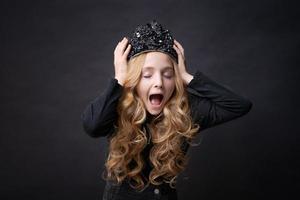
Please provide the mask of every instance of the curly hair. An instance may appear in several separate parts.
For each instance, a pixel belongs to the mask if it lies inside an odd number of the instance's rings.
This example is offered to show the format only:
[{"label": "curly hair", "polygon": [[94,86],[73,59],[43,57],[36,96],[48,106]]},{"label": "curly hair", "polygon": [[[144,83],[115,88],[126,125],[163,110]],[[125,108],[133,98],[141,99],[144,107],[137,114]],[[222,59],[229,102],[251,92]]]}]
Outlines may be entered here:
[{"label": "curly hair", "polygon": [[[117,109],[118,115],[116,130],[109,138],[109,152],[105,163],[106,171],[105,178],[102,173],[102,178],[115,181],[119,185],[126,177],[134,181],[135,185],[130,186],[136,189],[143,189],[145,185],[141,172],[145,164],[141,151],[147,146],[147,137],[143,125],[147,117],[147,111],[142,100],[137,94],[136,88],[139,82],[141,76],[142,68],[144,64],[147,53],[143,53],[131,59],[128,63],[127,76],[124,86],[124,89],[119,101]],[[150,133],[152,138],[153,146],[150,151],[150,161],[154,167],[147,178],[147,184],[151,183],[155,185],[159,185],[165,182],[170,184],[170,187],[175,188],[177,175],[185,169],[188,159],[185,155],[185,153],[181,147],[183,142],[191,143],[199,129],[199,124],[193,124],[190,114],[190,110],[185,86],[180,76],[176,62],[171,57],[175,73],[175,88],[172,95],[164,107],[161,113],[152,120],[149,124]]]}]

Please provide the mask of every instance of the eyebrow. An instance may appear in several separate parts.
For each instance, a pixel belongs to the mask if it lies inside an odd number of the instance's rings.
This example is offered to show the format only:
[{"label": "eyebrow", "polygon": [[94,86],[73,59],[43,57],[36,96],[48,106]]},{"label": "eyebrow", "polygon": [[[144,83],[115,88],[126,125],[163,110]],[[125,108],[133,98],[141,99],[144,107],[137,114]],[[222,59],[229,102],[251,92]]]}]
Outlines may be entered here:
[{"label": "eyebrow", "polygon": [[[142,69],[143,71],[148,70],[153,70],[154,67],[150,66],[146,66],[148,67],[145,67]],[[169,66],[167,66],[162,69],[164,70],[168,70],[169,69],[173,70],[173,67]]]}]

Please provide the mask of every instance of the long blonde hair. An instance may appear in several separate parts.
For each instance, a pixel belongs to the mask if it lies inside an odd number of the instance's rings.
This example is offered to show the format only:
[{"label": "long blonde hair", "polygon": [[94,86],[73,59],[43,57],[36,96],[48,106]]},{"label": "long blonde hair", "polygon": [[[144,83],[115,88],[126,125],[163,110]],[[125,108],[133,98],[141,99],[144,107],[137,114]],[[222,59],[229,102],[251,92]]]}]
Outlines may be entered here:
[{"label": "long blonde hair", "polygon": [[[135,182],[135,184],[131,186],[136,189],[143,189],[145,185],[141,172],[145,163],[141,153],[147,144],[147,137],[143,127],[145,121],[147,116],[147,112],[141,98],[137,95],[136,88],[139,82],[141,75],[142,68],[147,53],[143,53],[131,59],[128,63],[127,77],[123,87],[124,89],[117,108],[118,114],[118,121],[115,133],[109,137],[109,151],[107,159],[105,163],[106,171],[106,175],[102,174],[102,177],[107,180],[112,180],[120,184],[126,177]],[[185,86],[180,76],[176,62],[172,59],[175,75],[175,88],[173,93],[169,100],[165,105],[161,113],[150,123],[149,127],[152,138],[153,146],[149,154],[151,163],[154,166],[148,177],[147,184],[151,183],[158,186],[164,182],[169,183],[171,187],[175,187],[177,175],[183,171],[186,166],[188,159],[182,149],[182,145],[183,141],[190,143],[194,138],[200,127],[198,124],[193,124],[190,112]]]}]

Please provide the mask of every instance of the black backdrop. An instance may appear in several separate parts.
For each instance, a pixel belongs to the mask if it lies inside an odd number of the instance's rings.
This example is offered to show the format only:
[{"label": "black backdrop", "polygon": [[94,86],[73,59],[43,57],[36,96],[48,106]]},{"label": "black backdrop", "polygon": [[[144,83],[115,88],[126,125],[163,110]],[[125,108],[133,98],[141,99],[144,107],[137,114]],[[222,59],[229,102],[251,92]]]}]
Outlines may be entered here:
[{"label": "black backdrop", "polygon": [[199,69],[213,79],[231,88],[253,101],[253,108],[246,116],[203,132],[201,145],[190,149],[188,154],[190,158],[189,166],[178,181],[179,199],[215,199],[220,198],[259,199],[282,196],[289,200],[299,186],[299,156],[297,146],[299,139],[299,69],[299,54],[300,40],[298,6],[294,1],[278,0],[239,1],[235,0],[214,1],[210,0],[186,1],[181,0],[153,1],[82,1],[66,0],[64,1],[1,1],[1,53],[0,57],[1,83],[1,132],[0,155],[1,159],[0,182],[1,199],[101,199],[104,183],[100,176],[103,167],[107,145],[105,138],[93,139],[84,133],[79,116],[86,105],[104,90],[108,80],[114,75],[113,66],[113,51],[118,41],[128,34],[138,25],[156,19],[170,30],[178,41],[184,45],[189,73],[193,73]]}]

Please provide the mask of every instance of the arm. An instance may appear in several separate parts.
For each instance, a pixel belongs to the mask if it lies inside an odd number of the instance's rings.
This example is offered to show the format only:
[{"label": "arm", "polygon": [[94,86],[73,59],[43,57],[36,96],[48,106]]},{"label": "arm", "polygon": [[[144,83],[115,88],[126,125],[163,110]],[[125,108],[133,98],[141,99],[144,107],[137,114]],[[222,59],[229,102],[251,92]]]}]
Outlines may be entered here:
[{"label": "arm", "polygon": [[113,78],[115,79],[111,79],[107,88],[101,95],[96,98],[86,107],[81,115],[81,118],[85,132],[92,137],[96,137],[105,136],[113,133],[114,129],[114,125],[117,121],[118,114],[117,113],[117,109],[118,101],[122,93],[123,87],[119,84],[117,79]]},{"label": "arm", "polygon": [[116,126],[114,126],[117,122],[118,115],[117,110],[118,100],[122,94],[123,88],[123,84],[126,76],[127,70],[127,57],[131,48],[130,43],[128,46],[128,39],[124,37],[123,40],[118,43],[114,51],[114,60],[115,74],[115,78],[110,80],[108,88],[100,96],[95,99],[86,107],[81,116],[83,127],[87,134],[94,137],[106,136],[114,132]]},{"label": "arm", "polygon": [[191,114],[195,122],[199,124],[202,131],[207,128],[215,126],[229,121],[242,116],[246,114],[250,111],[252,107],[252,103],[250,100],[243,97],[237,94],[229,88],[214,81],[198,70],[187,86],[188,96],[190,104]]}]

